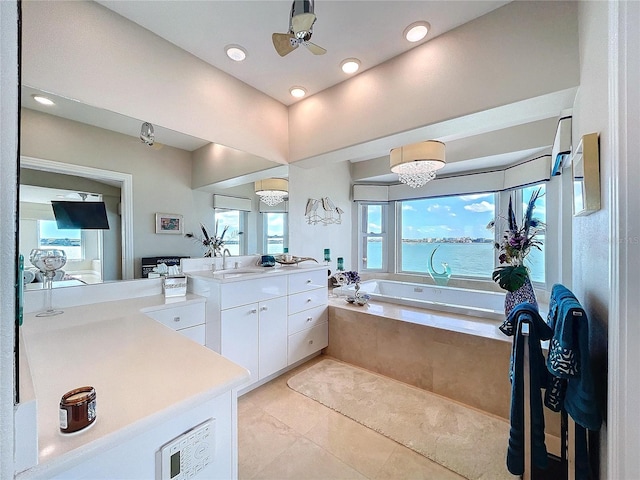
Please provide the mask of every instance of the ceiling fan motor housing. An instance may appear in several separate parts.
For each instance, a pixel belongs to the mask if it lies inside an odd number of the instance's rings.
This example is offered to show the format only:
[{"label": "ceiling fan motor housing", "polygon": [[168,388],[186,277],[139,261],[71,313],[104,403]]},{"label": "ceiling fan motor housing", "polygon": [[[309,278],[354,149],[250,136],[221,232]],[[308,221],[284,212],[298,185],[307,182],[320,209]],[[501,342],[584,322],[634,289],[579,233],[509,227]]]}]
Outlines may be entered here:
[{"label": "ceiling fan motor housing", "polygon": [[309,13],[314,14],[314,4],[313,0],[294,0],[292,4],[291,13],[291,17],[301,14],[305,13]]}]

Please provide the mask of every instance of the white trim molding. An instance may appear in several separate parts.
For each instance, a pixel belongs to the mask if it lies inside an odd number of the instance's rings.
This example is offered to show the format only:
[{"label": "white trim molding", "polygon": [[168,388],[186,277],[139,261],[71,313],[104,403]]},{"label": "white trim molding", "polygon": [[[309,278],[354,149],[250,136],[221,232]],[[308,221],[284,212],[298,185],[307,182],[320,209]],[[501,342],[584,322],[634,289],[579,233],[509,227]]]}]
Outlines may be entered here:
[{"label": "white trim molding", "polygon": [[608,38],[609,42],[609,147],[611,154],[610,201],[610,268],[611,288],[609,304],[608,345],[609,364],[608,369],[607,442],[607,458],[606,479],[626,479],[637,478],[640,467],[640,457],[637,453],[640,448],[640,411],[637,406],[640,399],[640,376],[637,369],[640,364],[640,323],[636,317],[640,307],[639,285],[637,272],[640,268],[640,219],[637,214],[640,203],[640,193],[636,182],[640,175],[640,141],[637,134],[640,128],[640,33],[637,27],[640,22],[640,2],[609,2]]}]

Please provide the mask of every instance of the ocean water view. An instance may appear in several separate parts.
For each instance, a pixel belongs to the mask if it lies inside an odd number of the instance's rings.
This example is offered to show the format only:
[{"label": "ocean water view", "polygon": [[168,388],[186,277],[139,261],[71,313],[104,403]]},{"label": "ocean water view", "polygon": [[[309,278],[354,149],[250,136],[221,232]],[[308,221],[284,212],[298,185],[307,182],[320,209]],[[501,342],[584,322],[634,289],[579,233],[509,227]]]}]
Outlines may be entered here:
[{"label": "ocean water view", "polygon": [[[439,246],[433,261],[434,269],[439,272],[443,271],[443,261],[449,265],[453,276],[467,276],[491,278],[491,274],[494,268],[494,259],[495,251],[492,243],[431,243],[403,242],[401,254],[401,271],[407,272],[428,273],[428,265],[431,254],[435,248]],[[532,280],[538,282],[544,282],[544,253],[533,249],[527,258]],[[368,268],[380,268],[382,264],[382,244],[378,242],[368,242]]]}]

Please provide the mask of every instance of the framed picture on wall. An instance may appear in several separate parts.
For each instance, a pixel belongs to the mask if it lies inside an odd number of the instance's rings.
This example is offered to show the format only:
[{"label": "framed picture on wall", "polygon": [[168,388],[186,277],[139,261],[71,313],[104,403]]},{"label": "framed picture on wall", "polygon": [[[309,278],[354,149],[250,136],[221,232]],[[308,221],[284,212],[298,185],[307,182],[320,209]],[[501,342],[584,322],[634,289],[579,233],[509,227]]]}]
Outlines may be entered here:
[{"label": "framed picture on wall", "polygon": [[183,216],[177,214],[157,213],[155,214],[156,222],[156,234],[183,234]]}]

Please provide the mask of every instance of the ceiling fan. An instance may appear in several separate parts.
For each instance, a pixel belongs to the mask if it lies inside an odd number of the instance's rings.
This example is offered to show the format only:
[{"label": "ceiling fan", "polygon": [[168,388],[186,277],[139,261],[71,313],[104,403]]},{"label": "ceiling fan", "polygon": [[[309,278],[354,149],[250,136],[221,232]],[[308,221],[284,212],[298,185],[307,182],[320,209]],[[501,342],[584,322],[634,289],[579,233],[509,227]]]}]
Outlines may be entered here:
[{"label": "ceiling fan", "polygon": [[309,41],[312,35],[312,27],[316,20],[314,12],[314,0],[294,0],[291,9],[288,33],[272,33],[272,40],[275,48],[278,54],[283,57],[294,50],[301,44],[308,48],[314,55],[322,55],[326,53],[326,49],[314,44]]}]

